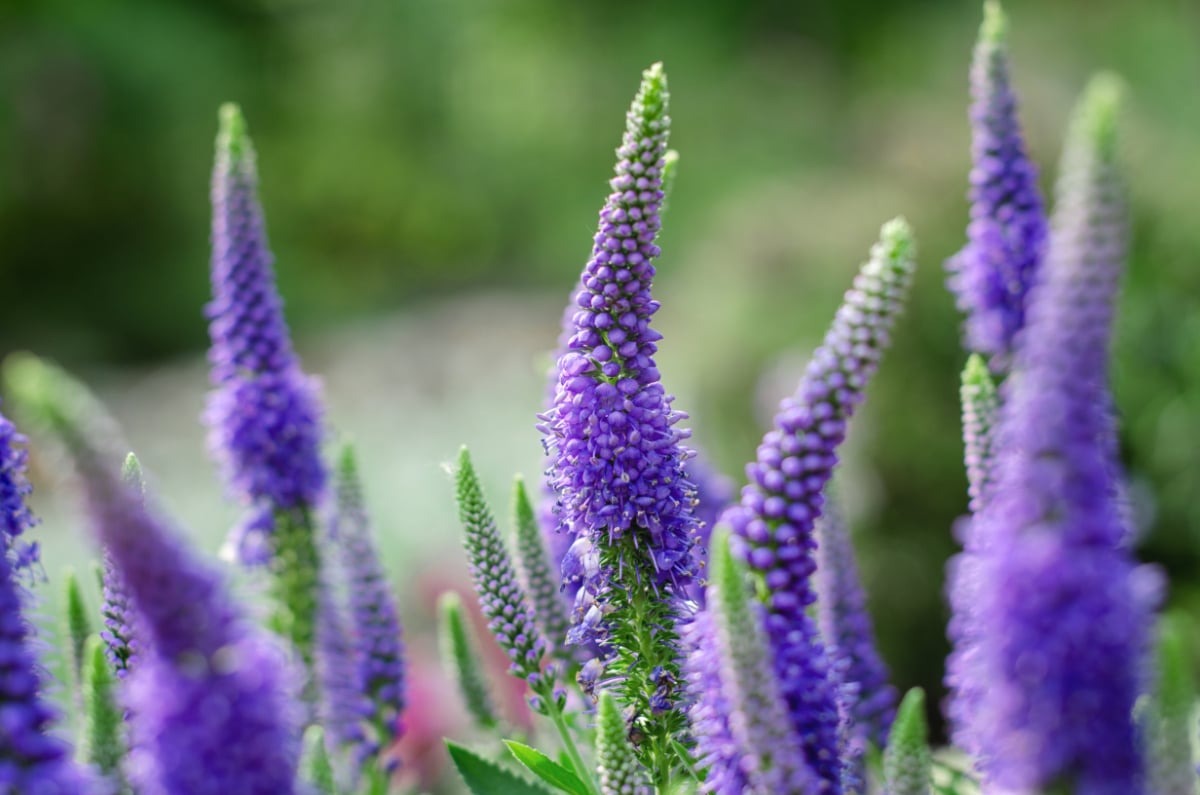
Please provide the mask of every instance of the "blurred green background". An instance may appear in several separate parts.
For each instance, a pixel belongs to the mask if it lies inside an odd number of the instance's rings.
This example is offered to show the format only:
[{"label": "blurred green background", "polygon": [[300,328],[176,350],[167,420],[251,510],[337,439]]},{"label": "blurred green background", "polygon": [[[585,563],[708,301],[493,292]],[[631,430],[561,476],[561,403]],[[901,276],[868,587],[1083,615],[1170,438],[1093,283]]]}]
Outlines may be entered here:
[{"label": "blurred green background", "polygon": [[[921,265],[912,302],[852,434],[843,485],[885,654],[899,683],[937,689],[945,650],[942,579],[953,519],[966,508],[957,401],[958,317],[943,284],[942,262],[964,242],[968,148],[966,72],[980,11],[977,3],[927,0],[692,0],[577,2],[558,0],[113,0],[10,0],[0,5],[0,181],[0,350],[31,349],[77,368],[108,398],[170,503],[210,550],[234,517],[207,461],[197,418],[203,400],[209,173],[218,104],[240,101],[256,142],[279,281],[307,368],[325,378],[332,425],[359,440],[389,565],[402,589],[418,655],[424,652],[432,591],[463,576],[450,490],[438,465],[469,441],[500,509],[513,470],[536,476],[540,446],[533,422],[563,302],[586,258],[625,112],[642,67],[663,59],[670,77],[674,138],[683,162],[663,234],[658,296],[664,379],[693,419],[696,442],[732,477],[751,456],[776,400],[789,390],[884,219],[904,213],[918,230]],[[1135,228],[1133,254],[1120,309],[1114,371],[1122,447],[1145,528],[1139,552],[1169,569],[1173,600],[1199,607],[1200,485],[1200,111],[1200,6],[1192,0],[1011,0],[1011,46],[1026,133],[1048,189],[1073,97],[1094,69],[1113,68],[1130,84],[1125,146]],[[72,533],[79,520],[39,458],[49,569],[85,554]]]}]

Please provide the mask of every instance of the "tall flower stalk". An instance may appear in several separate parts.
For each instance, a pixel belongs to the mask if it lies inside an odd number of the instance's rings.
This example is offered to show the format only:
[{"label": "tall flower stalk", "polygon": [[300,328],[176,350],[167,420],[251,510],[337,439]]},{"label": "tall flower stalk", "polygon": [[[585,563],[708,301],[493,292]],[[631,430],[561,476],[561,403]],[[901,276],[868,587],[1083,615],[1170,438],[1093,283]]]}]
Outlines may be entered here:
[{"label": "tall flower stalk", "polygon": [[825,789],[806,757],[804,745],[791,722],[763,623],[764,609],[748,587],[743,567],[730,555],[728,534],[715,535],[711,550],[711,572],[706,610],[702,613],[689,662],[694,701],[692,709],[700,733],[697,738],[702,766],[708,770],[702,791],[716,795],[740,795],[746,792],[783,795],[816,795]]},{"label": "tall flower stalk", "polygon": [[3,716],[0,732],[0,793],[45,793],[49,795],[71,795],[92,793],[91,784],[73,764],[67,747],[51,734],[59,715],[41,693],[42,676],[32,631],[25,615],[26,605],[25,590],[19,579],[30,560],[27,553],[33,548],[22,537],[34,520],[24,501],[30,490],[25,474],[24,439],[8,419],[0,414],[0,517],[4,546],[0,550],[0,712]]},{"label": "tall flower stalk", "polygon": [[646,70],[630,111],[609,198],[601,212],[592,255],[582,274],[567,352],[557,362],[558,381],[553,408],[542,417],[547,450],[553,458],[550,478],[559,500],[558,519],[573,541],[562,571],[581,583],[570,641],[598,643],[622,701],[633,711],[632,730],[641,760],[662,779],[668,777],[676,765],[676,740],[686,724],[680,693],[680,644],[677,622],[691,611],[685,593],[696,574],[694,492],[683,471],[689,453],[681,444],[687,434],[674,426],[684,416],[672,409],[655,364],[659,335],[649,324],[660,304],[651,297],[664,165],[669,126],[666,77],[659,63]]},{"label": "tall flower stalk", "polygon": [[100,409],[83,387],[55,368],[30,358],[10,366],[11,379],[21,399],[61,440],[73,460],[85,497],[91,528],[125,581],[143,640],[136,665],[124,680],[124,697],[130,709],[130,752],[128,772],[135,789],[144,795],[290,795],[294,790],[299,744],[288,657],[273,640],[252,624],[236,607],[219,572],[196,556],[135,487],[121,479],[118,454],[110,440],[93,432]]},{"label": "tall flower stalk", "polygon": [[321,412],[315,383],[302,372],[288,333],[275,283],[262,210],[257,197],[256,157],[239,108],[227,104],[221,108],[211,192],[213,210],[211,272],[213,299],[208,306],[212,391],[206,412],[211,447],[222,465],[232,492],[244,502],[248,511],[230,539],[236,556],[246,563],[265,563],[270,571],[277,603],[274,627],[294,644],[307,661],[311,659],[319,581],[315,510],[325,487],[326,471],[320,455]]},{"label": "tall flower stalk", "polygon": [[966,246],[946,263],[950,287],[966,316],[965,335],[968,349],[988,356],[993,369],[1002,373],[1010,366],[1017,333],[1024,326],[1029,292],[1035,282],[1046,245],[1047,227],[1035,166],[1028,156],[1017,116],[1016,97],[1011,87],[1006,40],[1007,21],[998,1],[987,0],[971,67],[971,103],[972,157],[969,197],[971,204]]},{"label": "tall flower stalk", "polygon": [[974,521],[992,544],[981,568],[978,590],[978,665],[971,669],[981,696],[970,727],[983,754],[979,760],[988,785],[1002,789],[1136,794],[1145,791],[1131,714],[1142,678],[1151,598],[1150,581],[1138,571],[1124,545],[1126,533],[1115,490],[1106,436],[1110,423],[1106,388],[1108,349],[1114,301],[1125,255],[1127,221],[1123,189],[1116,165],[1118,86],[1112,77],[1093,79],[1075,112],[1062,159],[1053,229],[1041,281],[1032,296],[1027,325],[1017,350],[1011,391],[1001,411],[996,481],[992,495]]},{"label": "tall flower stalk", "polygon": [[828,655],[808,608],[817,600],[811,577],[816,569],[814,523],[823,509],[823,493],[837,461],[836,451],[845,436],[848,420],[865,396],[865,388],[889,342],[891,328],[900,311],[914,268],[914,242],[908,225],[900,218],[883,225],[880,238],[847,294],[821,346],[815,352],[794,396],[784,400],[773,425],[758,448],[756,461],[747,466],[749,481],[738,504],[726,511],[725,520],[732,526],[735,553],[748,564],[765,608],[766,630],[791,724],[826,792],[841,793],[843,768],[839,743],[838,694]]},{"label": "tall flower stalk", "polygon": [[337,472],[337,509],[334,539],[341,552],[340,561],[349,598],[349,632],[357,673],[356,679],[367,702],[367,723],[371,745],[378,750],[384,770],[392,769],[399,761],[387,751],[403,733],[402,717],[406,699],[406,684],[402,630],[395,598],[382,566],[370,528],[353,448],[346,446],[342,451]]}]

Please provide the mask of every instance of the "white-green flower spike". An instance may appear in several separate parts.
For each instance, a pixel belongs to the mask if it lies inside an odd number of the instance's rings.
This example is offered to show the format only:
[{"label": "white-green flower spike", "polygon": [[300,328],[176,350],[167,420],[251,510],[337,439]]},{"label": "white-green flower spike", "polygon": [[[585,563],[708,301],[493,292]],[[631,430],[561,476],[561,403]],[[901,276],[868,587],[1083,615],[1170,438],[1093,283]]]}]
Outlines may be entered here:
[{"label": "white-green flower spike", "polygon": [[931,795],[931,756],[928,745],[924,692],[919,688],[912,688],[906,695],[900,705],[896,719],[892,727],[884,759],[885,791],[887,795]]}]

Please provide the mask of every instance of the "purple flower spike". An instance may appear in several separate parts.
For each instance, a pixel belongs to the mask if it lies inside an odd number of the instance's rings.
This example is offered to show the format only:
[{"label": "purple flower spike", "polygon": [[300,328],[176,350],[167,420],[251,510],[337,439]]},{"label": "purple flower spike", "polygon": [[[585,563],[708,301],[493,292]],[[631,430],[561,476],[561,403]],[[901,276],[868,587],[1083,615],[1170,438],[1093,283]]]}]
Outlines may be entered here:
[{"label": "purple flower spike", "polygon": [[1046,222],[1035,166],[1027,156],[1016,113],[1016,100],[1009,82],[1009,68],[1005,41],[1007,22],[997,1],[987,2],[973,61],[971,75],[972,167],[969,196],[971,207],[966,246],[946,263],[950,287],[966,317],[965,335],[968,349],[990,356],[992,369],[1003,373],[1010,366],[1015,337],[1025,323],[1028,294],[1037,277],[1047,238]]},{"label": "purple flower spike", "polygon": [[[404,656],[401,625],[395,599],[379,558],[367,517],[353,449],[348,446],[343,449],[338,469],[337,495],[338,503],[337,521],[334,536],[342,552],[342,567],[345,573],[349,596],[351,636],[355,639],[354,655],[359,669],[357,677],[370,704],[369,720],[377,746],[384,750],[403,734],[402,716],[406,698]],[[385,766],[393,765],[396,760],[383,759]]]},{"label": "purple flower spike", "polygon": [[978,664],[972,671],[982,696],[970,722],[978,747],[987,751],[978,761],[988,785],[1003,791],[1067,791],[1100,795],[1137,795],[1145,790],[1131,712],[1142,681],[1155,578],[1136,566],[1127,549],[1108,448],[1107,358],[1114,300],[1125,257],[1127,220],[1121,182],[1115,167],[1118,84],[1104,75],[1091,81],[1068,131],[1057,190],[1056,212],[1043,277],[1032,295],[1028,323],[1017,350],[1011,391],[1001,410],[995,489],[976,520],[992,545],[981,568],[979,586]]},{"label": "purple flower spike", "polygon": [[7,554],[0,554],[0,795],[35,793],[47,795],[73,795],[92,792],[91,784],[72,763],[69,749],[49,733],[59,715],[41,696],[40,666],[33,650],[32,633],[24,615],[25,590],[18,581],[17,558],[12,552],[12,543],[34,520],[23,500],[29,490],[24,471],[25,451],[17,446],[23,440],[9,421],[0,414],[0,523],[9,546]]},{"label": "purple flower spike", "polygon": [[299,751],[290,662],[283,650],[237,610],[218,571],[195,555],[147,503],[137,487],[123,481],[118,470],[119,458],[109,441],[93,432],[102,411],[82,386],[61,371],[30,357],[8,367],[29,405],[58,434],[73,459],[84,492],[92,530],[120,572],[136,614],[140,643],[137,663],[124,680],[124,700],[130,711],[129,778],[141,795],[292,795]]},{"label": "purple flower spike", "polygon": [[836,464],[836,449],[845,436],[847,423],[882,355],[912,276],[914,247],[910,228],[899,218],[884,225],[880,239],[845,298],[822,345],[816,350],[794,396],[785,400],[758,449],[757,460],[746,467],[749,483],[743,490],[740,503],[730,508],[723,519],[734,529],[734,552],[747,564],[766,595],[766,629],[772,646],[777,672],[795,732],[802,740],[810,764],[824,783],[824,792],[840,793],[842,769],[839,760],[837,689],[824,648],[808,609],[816,599],[811,579],[816,568],[814,524],[822,509],[822,494]]},{"label": "purple flower spike", "polygon": [[[687,433],[674,427],[683,415],[672,409],[654,360],[660,335],[649,324],[659,305],[651,295],[662,192],[662,177],[669,125],[666,79],[660,63],[647,70],[630,111],[610,195],[601,213],[592,255],[583,272],[566,353],[558,361],[558,379],[554,407],[542,417],[547,451],[552,457],[551,484],[557,494],[560,531],[569,534],[578,553],[596,552],[598,566],[584,566],[570,642],[595,642],[615,656],[609,671],[617,680],[622,701],[633,710],[633,725],[648,739],[639,750],[646,767],[666,771],[676,756],[673,737],[683,728],[684,718],[678,698],[679,640],[675,621],[692,610],[685,594],[696,574],[694,491],[683,470],[690,454],[681,444]],[[647,653],[644,637],[653,632],[652,652]]]},{"label": "purple flower spike", "polygon": [[696,739],[696,751],[699,767],[707,772],[701,791],[715,795],[737,795],[749,791],[749,782],[740,762],[743,752],[730,727],[730,717],[733,707],[726,693],[722,678],[722,664],[711,610],[706,608],[698,612],[685,629],[685,638],[690,652],[685,664],[685,673],[692,702],[689,712],[693,733]]},{"label": "purple flower spike", "polygon": [[27,454],[24,448],[25,439],[10,421],[0,415],[0,543],[0,552],[7,556],[13,576],[17,576],[32,569],[39,559],[38,545],[22,539],[25,532],[37,522],[25,504],[25,498],[32,490],[25,476],[25,469]]},{"label": "purple flower spike", "polygon": [[242,559],[249,557],[245,549],[262,548],[262,536],[273,532],[272,514],[281,511],[310,508],[318,503],[327,477],[319,452],[322,436],[317,387],[302,371],[291,344],[275,282],[262,211],[257,198],[255,154],[238,107],[228,104],[222,107],[212,184],[212,301],[207,307],[212,345],[210,351],[212,392],[206,414],[212,449],[222,463],[233,492],[253,507],[251,514],[259,520],[241,523],[235,543]]},{"label": "purple flower spike", "polygon": [[699,614],[692,627],[694,644],[687,664],[694,701],[691,709],[701,767],[708,771],[701,791],[718,795],[740,795],[747,792],[787,795],[815,795],[825,790],[805,757],[804,748],[789,719],[771,655],[770,645],[763,629],[764,610],[747,589],[743,568],[735,563],[729,551],[728,534],[716,535],[712,549],[712,578],[708,588],[708,608]]},{"label": "purple flower spike", "polygon": [[135,664],[137,651],[136,634],[133,625],[135,613],[122,577],[113,564],[111,556],[105,552],[101,583],[103,600],[102,607],[104,626],[100,634],[105,646],[105,651],[117,677],[123,679]]},{"label": "purple flower spike", "polygon": [[868,741],[880,749],[885,749],[897,702],[897,692],[889,682],[888,671],[876,648],[873,627],[859,575],[854,551],[845,522],[837,506],[827,497],[821,519],[815,524],[818,538],[816,584],[819,628],[841,683],[853,685],[853,702],[849,705],[855,738],[863,745]]}]

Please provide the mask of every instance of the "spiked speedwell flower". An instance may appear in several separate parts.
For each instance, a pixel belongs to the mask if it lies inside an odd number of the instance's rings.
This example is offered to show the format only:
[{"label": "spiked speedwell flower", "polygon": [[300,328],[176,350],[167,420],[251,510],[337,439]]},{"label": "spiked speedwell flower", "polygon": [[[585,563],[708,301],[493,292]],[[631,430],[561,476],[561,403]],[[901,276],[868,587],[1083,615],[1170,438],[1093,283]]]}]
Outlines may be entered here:
[{"label": "spiked speedwell flower", "polygon": [[485,500],[467,450],[463,448],[460,453],[455,474],[460,519],[465,531],[465,545],[472,577],[482,611],[489,622],[489,629],[510,660],[510,674],[527,680],[537,695],[531,701],[535,708],[544,708],[541,698],[548,680],[553,680],[553,670],[542,673],[541,662],[546,650],[546,644],[539,632],[526,596],[520,585],[490,510]]},{"label": "spiked speedwell flower", "polygon": [[23,539],[24,533],[35,523],[35,519],[25,504],[25,498],[32,491],[25,475],[26,452],[23,447],[25,440],[8,419],[0,414],[0,553],[9,557],[11,569],[15,575],[28,569],[37,562],[39,555],[38,546]]},{"label": "spiked speedwell flower", "polygon": [[319,573],[313,515],[327,476],[319,453],[322,431],[315,384],[302,372],[290,341],[274,279],[262,212],[256,196],[257,178],[254,151],[238,107],[226,104],[221,110],[211,194],[213,207],[211,279],[214,296],[206,311],[210,319],[212,391],[206,413],[212,448],[224,466],[232,490],[250,509],[230,539],[236,555],[244,562],[269,562],[277,604],[273,624],[309,660],[312,651]]},{"label": "spiked speedwell flower", "polygon": [[370,704],[369,720],[379,747],[386,748],[403,733],[402,715],[405,703],[405,678],[402,630],[394,598],[372,537],[352,448],[348,446],[343,450],[337,473],[337,522],[334,535],[342,552],[341,556],[349,597],[351,636],[354,640],[358,679]]},{"label": "spiked speedwell flower", "polygon": [[105,551],[101,577],[102,594],[103,600],[101,610],[104,621],[104,627],[100,633],[109,660],[118,678],[124,678],[135,662],[137,640],[133,626],[134,612],[120,574],[115,568],[109,554]]},{"label": "spiked speedwell flower", "polygon": [[513,519],[516,536],[517,557],[526,590],[530,597],[541,629],[545,635],[552,652],[565,661],[571,657],[565,645],[570,625],[570,617],[560,589],[561,577],[559,573],[562,554],[552,566],[543,530],[535,514],[522,480],[518,478],[514,486],[513,507]]},{"label": "spiked speedwell flower", "polygon": [[73,459],[86,497],[90,524],[126,583],[143,640],[136,666],[125,679],[125,695],[131,714],[130,780],[142,795],[288,795],[293,792],[300,741],[292,717],[293,690],[288,680],[289,665],[285,653],[237,610],[218,572],[191,552],[176,533],[143,501],[142,493],[119,477],[118,455],[106,439],[95,437],[93,418],[102,411],[82,386],[55,368],[30,358],[9,367],[15,386],[28,405],[59,435]]},{"label": "spiked speedwell flower", "polygon": [[971,110],[973,168],[970,175],[971,216],[966,246],[947,262],[950,289],[957,295],[959,308],[966,313],[966,346],[991,358],[993,369],[1006,370],[1010,363],[1016,335],[1025,323],[1027,296],[1037,276],[1047,236],[1043,203],[1038,189],[1036,168],[1027,155],[1016,113],[1016,100],[1010,85],[1005,39],[1007,23],[998,2],[987,2],[972,65],[971,78],[972,105]]},{"label": "spiked speedwell flower", "polygon": [[1000,789],[1020,791],[1065,787],[1088,795],[1144,791],[1131,715],[1145,659],[1150,589],[1123,546],[1125,533],[1113,485],[1106,438],[1109,420],[1106,388],[1108,348],[1114,300],[1125,254],[1126,222],[1123,194],[1115,163],[1117,88],[1112,78],[1100,77],[1089,86],[1070,126],[1059,176],[1056,213],[1042,280],[1032,295],[1028,323],[1017,352],[1013,388],[1002,410],[996,485],[978,520],[993,545],[981,569],[978,618],[980,703],[971,725],[980,747],[988,750],[981,763],[987,783]]},{"label": "spiked speedwell flower", "polygon": [[257,176],[254,150],[237,106],[223,106],[212,183],[212,276],[213,298],[206,311],[210,319],[212,380],[216,388],[208,411],[214,450],[221,456],[234,491],[260,506],[272,509],[312,506],[319,500],[326,477],[319,452],[321,437],[318,402],[312,382],[301,372],[282,313],[282,302],[276,290],[262,211],[257,198]]},{"label": "spiked speedwell flower", "polygon": [[703,791],[720,795],[740,795],[744,793],[790,795],[814,795],[822,791],[822,783],[805,758],[804,747],[790,722],[773,661],[771,648],[763,628],[764,609],[749,592],[742,567],[730,556],[727,533],[713,538],[708,606],[700,620],[708,635],[691,652],[689,667],[693,672],[694,698],[693,715],[699,718],[697,729],[716,728],[716,736],[698,735],[701,764],[709,770]]},{"label": "spiked speedwell flower", "polygon": [[795,395],[782,403],[773,428],[758,447],[757,460],[746,467],[749,484],[743,489],[741,501],[724,514],[735,534],[735,553],[747,562],[765,596],[767,633],[794,730],[803,741],[808,759],[830,792],[840,792],[837,698],[826,655],[808,608],[816,599],[811,579],[815,568],[813,527],[823,505],[822,493],[836,465],[836,449],[845,436],[847,422],[858,403],[863,400],[865,387],[888,343],[891,326],[899,312],[914,268],[914,242],[907,224],[899,219],[886,223],[867,263],[863,266],[819,349],[814,353]]},{"label": "spiked speedwell flower", "polygon": [[684,595],[696,573],[694,493],[683,472],[688,453],[680,443],[687,434],[673,427],[682,415],[672,410],[654,361],[659,335],[649,324],[659,305],[651,296],[662,189],[662,172],[668,129],[666,78],[659,63],[647,70],[629,113],[611,193],[601,213],[592,255],[581,277],[568,352],[558,360],[558,382],[554,408],[543,417],[547,451],[555,458],[550,480],[559,497],[559,521],[574,540],[563,573],[582,582],[571,640],[597,642],[615,657],[608,669],[618,680],[623,701],[634,708],[636,731],[648,738],[642,749],[649,767],[663,768],[674,755],[671,736],[682,728],[683,716],[677,696],[679,673],[677,618],[689,611]]},{"label": "spiked speedwell flower", "polygon": [[854,696],[849,707],[853,720],[853,730],[864,741],[868,740],[880,748],[885,747],[896,705],[896,691],[889,682],[888,671],[876,648],[873,627],[859,575],[853,547],[844,519],[833,500],[827,495],[822,515],[816,526],[818,540],[816,582],[818,621],[823,641],[834,664],[840,681],[853,686]]},{"label": "spiked speedwell flower", "polygon": [[318,613],[314,651],[314,673],[319,693],[317,716],[322,729],[322,742],[328,744],[328,752],[344,750],[354,772],[346,777],[347,783],[354,783],[358,772],[379,746],[367,738],[363,725],[374,712],[365,692],[354,647],[347,635],[345,617],[331,585],[323,580],[318,598]]},{"label": "spiked speedwell flower", "polygon": [[24,590],[17,580],[14,556],[8,553],[12,543],[31,523],[32,518],[23,500],[29,490],[24,473],[25,452],[14,445],[21,439],[10,422],[0,415],[0,524],[5,530],[7,546],[0,556],[0,710],[0,795],[16,795],[35,792],[50,795],[71,795],[89,792],[87,785],[71,761],[68,749],[48,733],[57,718],[56,712],[40,695],[39,663],[31,645],[31,632],[24,616]]}]

